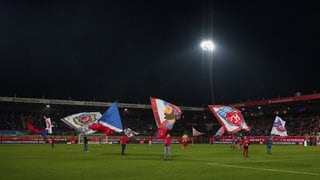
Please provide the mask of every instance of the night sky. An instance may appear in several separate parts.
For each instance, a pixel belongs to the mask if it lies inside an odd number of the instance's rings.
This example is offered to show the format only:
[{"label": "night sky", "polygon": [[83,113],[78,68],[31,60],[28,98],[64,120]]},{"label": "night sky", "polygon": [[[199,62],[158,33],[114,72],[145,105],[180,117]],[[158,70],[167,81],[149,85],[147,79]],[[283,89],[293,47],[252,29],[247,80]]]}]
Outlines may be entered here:
[{"label": "night sky", "polygon": [[[106,102],[137,103],[149,104],[149,96],[157,97],[177,105],[201,107],[212,104],[209,69],[212,69],[214,104],[229,104],[248,101],[291,96],[298,92],[309,94],[320,92],[320,69],[317,61],[320,60],[320,4],[318,0],[310,1],[284,1],[274,0],[252,1],[227,1],[175,0],[169,1],[141,0],[115,1],[0,1],[0,57],[1,61],[0,82],[0,96],[14,96],[36,98],[84,100],[93,100]],[[216,46],[211,59],[199,48],[201,40],[211,36]],[[208,67],[210,59],[213,65]]]}]

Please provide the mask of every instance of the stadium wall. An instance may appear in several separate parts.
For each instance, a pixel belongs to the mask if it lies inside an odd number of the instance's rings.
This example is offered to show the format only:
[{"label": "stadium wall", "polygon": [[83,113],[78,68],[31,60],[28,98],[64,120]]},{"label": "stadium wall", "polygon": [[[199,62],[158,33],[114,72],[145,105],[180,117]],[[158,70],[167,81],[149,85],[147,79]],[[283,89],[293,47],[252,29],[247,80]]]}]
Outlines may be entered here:
[{"label": "stadium wall", "polygon": [[[317,145],[320,146],[320,142],[318,141],[316,136],[311,136],[307,138],[303,136],[289,136],[285,137],[273,137],[273,143],[283,145],[304,145],[306,142],[308,145],[315,146]],[[51,144],[52,142],[52,138],[32,137],[0,137],[0,143],[3,144]],[[130,143],[149,144],[150,140],[152,144],[162,144],[164,140],[162,139],[146,137],[136,137],[128,139]],[[91,137],[93,138],[89,138],[89,144],[119,144],[119,137],[105,138],[95,137]],[[78,137],[57,137],[53,138],[55,143],[66,144],[72,144],[83,143],[80,141],[79,143]],[[211,137],[207,142],[210,144],[231,144],[232,140],[232,137],[221,137],[218,139]],[[249,136],[250,144],[265,144],[268,138],[268,137]],[[181,138],[172,138],[172,144],[181,144]],[[194,143],[198,143],[196,139],[192,137],[188,138],[188,142],[193,144]]]}]

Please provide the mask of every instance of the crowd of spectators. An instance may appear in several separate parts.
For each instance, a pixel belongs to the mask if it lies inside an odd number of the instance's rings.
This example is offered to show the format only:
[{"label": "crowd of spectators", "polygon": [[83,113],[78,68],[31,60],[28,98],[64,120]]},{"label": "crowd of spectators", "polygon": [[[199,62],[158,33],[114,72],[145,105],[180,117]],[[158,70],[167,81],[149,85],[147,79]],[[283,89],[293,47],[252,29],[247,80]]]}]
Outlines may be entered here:
[{"label": "crowd of spectators", "polygon": [[[285,116],[281,117],[284,121],[286,121],[285,127],[289,136],[298,136],[313,135],[317,135],[318,132],[320,132],[320,116],[318,115],[299,116],[295,117],[287,116],[283,115]],[[248,124],[251,128],[250,132],[247,133],[247,135],[254,136],[269,136],[275,119],[275,115],[273,118],[269,117],[270,118],[258,117],[247,117],[246,120]]]},{"label": "crowd of spectators", "polygon": [[[45,122],[43,116],[47,114],[40,112],[30,113],[21,113],[4,111],[0,111],[0,130],[18,130],[26,134],[30,133],[25,125],[27,121],[31,123],[36,127],[40,129],[45,129]],[[204,134],[204,138],[214,136],[216,132],[221,126],[213,116],[210,117],[199,117],[195,119],[189,118],[183,118],[176,121],[174,128],[169,132],[174,136],[181,136],[185,133],[192,137],[192,127]],[[308,115],[299,116],[285,115],[280,118],[286,121],[286,128],[289,136],[294,136],[317,135],[320,131],[320,115],[310,114]],[[123,115],[122,122],[124,128],[129,128],[145,136],[152,136],[157,128],[153,116],[148,117],[132,116],[131,117]],[[271,131],[275,116],[274,117],[254,116],[246,116],[244,117],[251,130],[248,132],[244,132],[249,136],[269,136]],[[76,135],[77,133],[75,130],[69,127],[63,122],[60,119],[73,113],[70,112],[57,112],[50,114],[50,116],[54,128],[54,133],[58,135]]]}]

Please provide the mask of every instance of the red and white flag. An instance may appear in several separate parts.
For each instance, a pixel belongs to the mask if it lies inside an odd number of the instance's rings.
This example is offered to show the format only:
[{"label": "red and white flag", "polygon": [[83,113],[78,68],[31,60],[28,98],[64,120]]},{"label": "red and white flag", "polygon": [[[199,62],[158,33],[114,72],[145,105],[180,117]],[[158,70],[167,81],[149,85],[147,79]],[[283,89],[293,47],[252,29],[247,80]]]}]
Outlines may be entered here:
[{"label": "red and white flag", "polygon": [[239,132],[240,130],[244,130],[249,131],[250,129],[250,127],[248,127],[241,113],[241,111],[233,107],[221,105],[208,105],[208,106],[210,110],[223,127],[229,134],[233,134]]},{"label": "red and white flag", "polygon": [[171,130],[172,129],[174,125],[176,120],[180,119],[182,113],[181,109],[177,106],[173,104],[167,102],[161,99],[150,97],[151,104],[153,112],[157,127],[158,127],[157,134],[158,138],[163,138],[163,135],[165,135],[167,130]]},{"label": "red and white flag", "polygon": [[47,118],[45,115],[44,117],[46,125],[46,128],[45,128],[48,132],[48,134],[52,134],[52,129],[51,118]]}]

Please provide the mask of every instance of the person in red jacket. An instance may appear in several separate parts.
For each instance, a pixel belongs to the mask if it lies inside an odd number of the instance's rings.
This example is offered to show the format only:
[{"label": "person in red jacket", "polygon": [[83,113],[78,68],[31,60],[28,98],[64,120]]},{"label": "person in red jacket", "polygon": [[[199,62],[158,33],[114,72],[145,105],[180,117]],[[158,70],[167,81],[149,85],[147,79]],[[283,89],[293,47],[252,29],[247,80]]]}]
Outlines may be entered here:
[{"label": "person in red jacket", "polygon": [[120,139],[120,141],[122,149],[121,154],[124,155],[126,147],[126,146],[128,139],[126,135],[124,134]]},{"label": "person in red jacket", "polygon": [[250,143],[248,138],[245,136],[244,136],[242,141],[243,149],[243,155],[244,157],[248,157],[248,152]]},{"label": "person in red jacket", "polygon": [[170,134],[167,134],[165,139],[165,143],[164,146],[165,144],[164,153],[163,159],[165,160],[169,159],[167,160],[171,160],[171,151],[170,153],[171,139]]},{"label": "person in red jacket", "polygon": [[185,133],[182,137],[181,141],[182,145],[182,148],[187,148],[188,146],[188,135],[186,134]]}]

